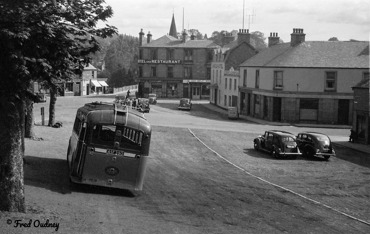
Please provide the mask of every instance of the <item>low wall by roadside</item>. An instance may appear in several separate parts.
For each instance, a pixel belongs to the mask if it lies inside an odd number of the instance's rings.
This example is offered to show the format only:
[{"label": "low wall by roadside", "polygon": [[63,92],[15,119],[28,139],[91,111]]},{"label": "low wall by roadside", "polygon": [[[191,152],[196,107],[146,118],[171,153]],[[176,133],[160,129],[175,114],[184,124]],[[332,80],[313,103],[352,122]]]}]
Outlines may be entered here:
[{"label": "low wall by roadside", "polygon": [[133,94],[138,91],[138,85],[131,85],[129,86],[125,86],[117,88],[113,88],[113,92],[114,94],[119,93],[123,93],[128,91],[129,89],[131,94],[132,92]]}]

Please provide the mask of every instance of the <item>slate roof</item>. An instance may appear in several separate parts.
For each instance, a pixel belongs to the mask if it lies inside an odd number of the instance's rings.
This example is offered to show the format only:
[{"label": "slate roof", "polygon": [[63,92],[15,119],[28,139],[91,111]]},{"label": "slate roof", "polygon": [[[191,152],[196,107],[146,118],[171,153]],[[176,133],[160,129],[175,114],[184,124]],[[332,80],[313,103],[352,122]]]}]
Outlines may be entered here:
[{"label": "slate roof", "polygon": [[290,46],[290,43],[277,44],[262,51],[253,57],[244,62],[239,66],[260,67],[283,67],[318,68],[369,68],[369,42],[343,42],[321,41],[306,41],[294,47]]},{"label": "slate roof", "polygon": [[364,79],[362,80],[357,84],[352,88],[365,88],[369,89],[370,80],[368,79]]},{"label": "slate roof", "polygon": [[187,40],[184,44],[181,39],[178,39],[173,37],[169,35],[165,35],[149,43],[142,46],[144,48],[171,48],[169,47],[176,48],[218,48],[219,46],[212,41],[210,40]]}]

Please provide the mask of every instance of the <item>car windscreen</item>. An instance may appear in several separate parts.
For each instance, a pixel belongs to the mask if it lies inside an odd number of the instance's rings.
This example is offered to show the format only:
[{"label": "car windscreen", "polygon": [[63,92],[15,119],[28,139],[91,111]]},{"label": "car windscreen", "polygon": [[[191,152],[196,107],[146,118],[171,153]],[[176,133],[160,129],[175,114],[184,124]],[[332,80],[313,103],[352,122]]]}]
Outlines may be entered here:
[{"label": "car windscreen", "polygon": [[188,104],[189,102],[189,100],[187,99],[181,99],[180,102],[180,104]]},{"label": "car windscreen", "polygon": [[315,135],[317,140],[323,144],[324,145],[329,146],[330,144],[330,140],[327,136],[323,135]]},{"label": "car windscreen", "polygon": [[286,136],[282,136],[281,138],[282,142],[295,142],[295,139],[292,137]]},{"label": "car windscreen", "polygon": [[149,94],[149,97],[156,97],[156,94]]}]

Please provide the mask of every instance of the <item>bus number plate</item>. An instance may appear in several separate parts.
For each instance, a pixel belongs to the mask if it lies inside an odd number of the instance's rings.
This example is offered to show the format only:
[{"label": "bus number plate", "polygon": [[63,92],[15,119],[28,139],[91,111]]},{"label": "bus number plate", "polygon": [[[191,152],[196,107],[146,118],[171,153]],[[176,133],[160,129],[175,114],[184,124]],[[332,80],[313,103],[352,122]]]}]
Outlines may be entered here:
[{"label": "bus number plate", "polygon": [[107,153],[109,154],[113,154],[119,156],[124,156],[124,151],[115,150],[109,149],[107,149]]}]

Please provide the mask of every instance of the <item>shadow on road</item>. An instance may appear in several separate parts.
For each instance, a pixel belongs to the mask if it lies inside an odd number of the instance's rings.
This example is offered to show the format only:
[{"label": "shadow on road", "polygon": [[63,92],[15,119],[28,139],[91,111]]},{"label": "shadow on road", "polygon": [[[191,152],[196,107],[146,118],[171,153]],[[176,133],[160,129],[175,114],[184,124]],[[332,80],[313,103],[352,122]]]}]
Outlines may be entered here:
[{"label": "shadow on road", "polygon": [[80,184],[74,184],[70,182],[68,174],[68,168],[66,160],[60,159],[46,158],[42,158],[34,156],[24,156],[24,181],[25,185],[33,186],[47,189],[56,192],[63,194],[68,194],[74,192],[87,193],[109,195],[129,197],[135,197],[134,193],[128,190],[95,186],[86,185]]},{"label": "shadow on road", "polygon": [[260,158],[268,159],[273,160],[297,160],[316,161],[328,161],[323,158],[317,157],[309,157],[299,156],[295,159],[294,159],[291,157],[285,157],[279,158],[277,159],[272,157],[272,155],[266,152],[262,151],[257,151],[253,148],[245,148],[247,149],[243,149],[243,153],[253,157]]},{"label": "shadow on road", "polygon": [[367,154],[363,152],[357,151],[346,147],[339,144],[340,142],[332,142],[335,143],[339,143],[337,144],[335,144],[336,156],[336,157],[349,162],[365,167],[370,168],[370,152]]}]

